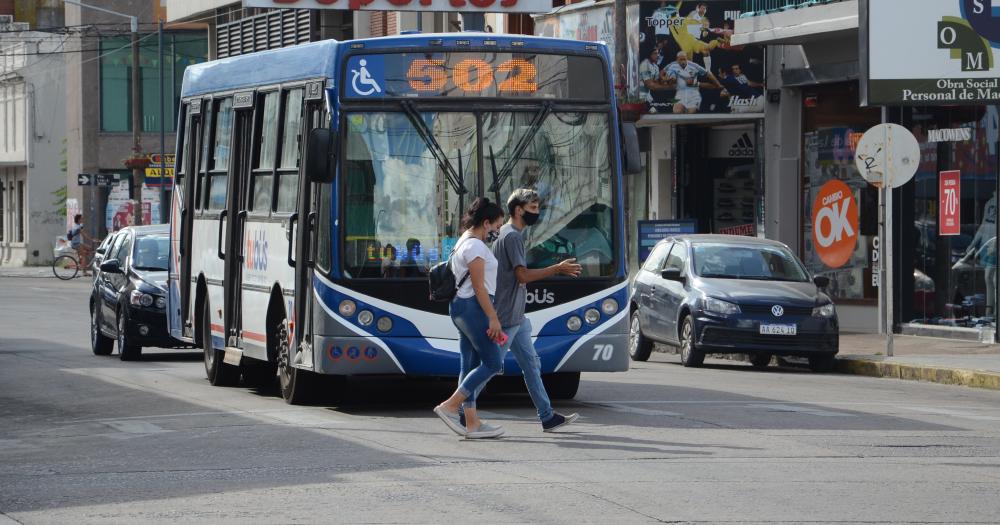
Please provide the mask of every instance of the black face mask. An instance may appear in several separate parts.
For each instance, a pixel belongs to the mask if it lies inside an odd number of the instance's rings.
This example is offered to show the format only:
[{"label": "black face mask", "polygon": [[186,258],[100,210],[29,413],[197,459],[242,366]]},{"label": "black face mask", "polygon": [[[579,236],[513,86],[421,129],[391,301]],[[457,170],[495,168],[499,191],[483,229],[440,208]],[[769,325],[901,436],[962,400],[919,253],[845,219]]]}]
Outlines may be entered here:
[{"label": "black face mask", "polygon": [[487,242],[492,243],[496,241],[499,237],[499,230],[493,230],[487,233],[486,243]]},{"label": "black face mask", "polygon": [[540,215],[539,213],[536,213],[525,211],[522,218],[526,225],[530,226],[535,225],[539,221]]}]

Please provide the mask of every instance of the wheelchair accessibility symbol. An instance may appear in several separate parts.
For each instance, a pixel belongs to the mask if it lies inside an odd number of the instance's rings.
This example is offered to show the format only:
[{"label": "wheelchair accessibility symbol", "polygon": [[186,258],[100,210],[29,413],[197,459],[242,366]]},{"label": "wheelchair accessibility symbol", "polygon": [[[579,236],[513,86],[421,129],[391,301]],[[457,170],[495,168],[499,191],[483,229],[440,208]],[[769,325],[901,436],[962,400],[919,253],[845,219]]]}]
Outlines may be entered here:
[{"label": "wheelchair accessibility symbol", "polygon": [[359,70],[352,69],[352,88],[357,95],[364,96],[369,96],[376,93],[381,93],[382,90],[378,83],[371,75],[367,68],[367,60],[361,59],[359,62]]}]

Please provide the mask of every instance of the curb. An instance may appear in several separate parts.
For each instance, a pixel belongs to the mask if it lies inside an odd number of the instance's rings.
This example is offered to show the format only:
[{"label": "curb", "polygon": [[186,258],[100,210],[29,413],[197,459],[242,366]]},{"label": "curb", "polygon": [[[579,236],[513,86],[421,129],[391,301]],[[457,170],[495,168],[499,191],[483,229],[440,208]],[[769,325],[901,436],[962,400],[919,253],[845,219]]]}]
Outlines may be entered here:
[{"label": "curb", "polygon": [[1000,390],[1000,373],[980,370],[960,369],[921,365],[888,362],[869,359],[848,357],[837,359],[835,371],[844,374],[889,378],[929,382],[995,390]]}]

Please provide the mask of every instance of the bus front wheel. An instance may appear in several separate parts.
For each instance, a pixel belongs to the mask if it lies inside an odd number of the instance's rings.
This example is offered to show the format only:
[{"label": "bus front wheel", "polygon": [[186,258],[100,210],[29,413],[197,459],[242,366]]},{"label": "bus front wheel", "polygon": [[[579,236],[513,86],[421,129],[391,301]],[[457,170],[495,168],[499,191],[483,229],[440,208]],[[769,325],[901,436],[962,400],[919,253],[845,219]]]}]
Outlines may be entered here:
[{"label": "bus front wheel", "polygon": [[276,328],[276,339],[278,346],[278,376],[281,394],[283,398],[288,404],[297,405],[307,404],[316,399],[318,377],[312,372],[297,368],[293,365],[291,357],[288,328],[286,319],[282,319]]},{"label": "bus front wheel", "polygon": [[552,399],[570,399],[574,398],[578,390],[580,382],[580,372],[565,372],[563,373],[556,373],[543,375],[542,379],[547,392]]}]

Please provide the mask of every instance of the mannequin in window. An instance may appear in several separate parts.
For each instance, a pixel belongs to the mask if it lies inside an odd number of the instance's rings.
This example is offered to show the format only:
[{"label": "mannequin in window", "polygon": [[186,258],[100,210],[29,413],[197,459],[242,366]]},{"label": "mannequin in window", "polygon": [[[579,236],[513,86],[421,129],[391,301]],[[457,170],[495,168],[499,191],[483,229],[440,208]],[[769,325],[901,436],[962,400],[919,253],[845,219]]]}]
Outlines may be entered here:
[{"label": "mannequin in window", "polygon": [[953,265],[953,271],[972,264],[982,266],[985,271],[986,297],[986,316],[994,316],[997,287],[997,272],[996,233],[997,201],[996,190],[984,207],[983,221],[963,257]]}]

